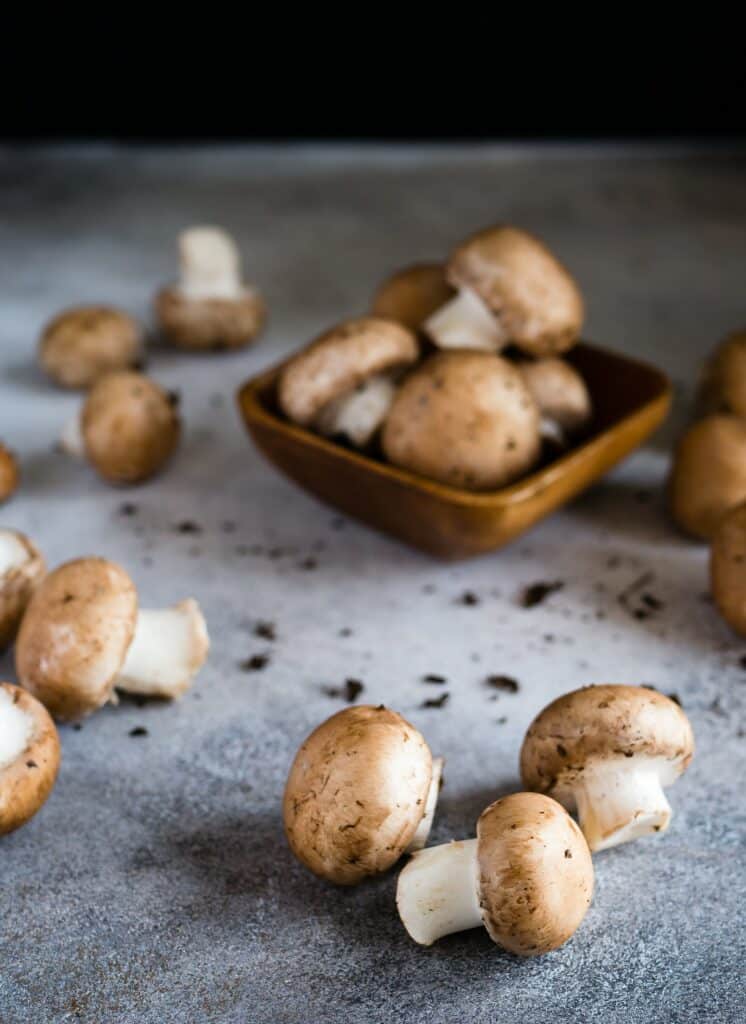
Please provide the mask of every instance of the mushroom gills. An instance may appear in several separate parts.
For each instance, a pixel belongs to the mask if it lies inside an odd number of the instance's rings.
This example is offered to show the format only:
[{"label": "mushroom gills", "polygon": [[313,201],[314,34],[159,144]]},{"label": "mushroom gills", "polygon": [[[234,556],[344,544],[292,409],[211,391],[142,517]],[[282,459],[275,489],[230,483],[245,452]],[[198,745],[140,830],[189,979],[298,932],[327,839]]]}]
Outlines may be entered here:
[{"label": "mushroom gills", "polygon": [[355,447],[366,447],[384,421],[394,399],[399,371],[389,371],[372,376],[353,391],[339,397],[328,403],[321,411],[316,420],[316,427],[322,435],[329,437],[344,435]]},{"label": "mushroom gills", "polygon": [[15,704],[10,694],[0,687],[0,771],[12,763],[24,752],[30,742],[33,726],[32,718]]},{"label": "mushroom gills", "polygon": [[423,816],[409,845],[406,852],[414,853],[420,850],[426,845],[431,829],[441,786],[444,763],[444,757],[433,758],[431,780],[425,804]]},{"label": "mushroom gills", "polygon": [[180,291],[184,297],[197,301],[212,299],[239,299],[243,295],[239,254],[235,244],[228,234],[217,228],[199,227],[182,232],[179,240],[180,258]]},{"label": "mushroom gills", "polygon": [[442,936],[480,926],[483,922],[479,901],[477,838],[435,846],[417,852],[399,875],[396,900],[400,918],[411,938],[419,944],[429,946]]},{"label": "mushroom gills", "polygon": [[588,766],[572,788],[577,807],[579,822],[591,851],[597,852],[645,835],[664,831],[669,825],[671,809],[664,793],[661,766],[656,759],[647,758],[647,763],[634,768],[628,758]]},{"label": "mushroom gills", "polygon": [[0,529],[0,579],[13,570],[22,567],[29,559],[29,552],[17,533],[12,530]]},{"label": "mushroom gills", "polygon": [[462,288],[455,297],[442,306],[425,321],[423,328],[437,346],[443,349],[459,349],[463,348],[493,352],[498,352],[506,345],[507,339],[499,322],[479,296],[472,289]]},{"label": "mushroom gills", "polygon": [[77,410],[64,424],[59,439],[59,446],[66,454],[78,458],[84,458],[85,454],[85,445],[83,436],[81,411]]},{"label": "mushroom gills", "polygon": [[197,603],[190,598],[170,608],[155,610],[139,610],[135,632],[124,662],[115,682],[116,689],[151,697],[172,698],[180,696],[189,689],[193,678],[206,659],[209,646],[209,639],[205,621]]}]

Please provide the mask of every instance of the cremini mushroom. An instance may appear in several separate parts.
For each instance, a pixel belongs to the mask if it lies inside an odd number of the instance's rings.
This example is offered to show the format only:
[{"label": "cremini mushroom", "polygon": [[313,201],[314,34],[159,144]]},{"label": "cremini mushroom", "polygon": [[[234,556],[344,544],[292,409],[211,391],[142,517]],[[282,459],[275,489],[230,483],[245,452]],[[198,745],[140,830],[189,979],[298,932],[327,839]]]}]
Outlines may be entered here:
[{"label": "cremini mushroom", "polygon": [[414,331],[420,331],[425,321],[438,309],[447,303],[456,294],[446,280],[443,264],[427,263],[413,265],[399,270],[386,279],[379,287],[372,302],[371,311],[374,316],[383,317],[395,320]]},{"label": "cremini mushroom", "polygon": [[41,553],[31,540],[21,532],[10,529],[0,529],[0,653],[14,641],[20,622],[30,599],[45,573],[45,562]]},{"label": "cremini mushroom", "polygon": [[484,925],[495,944],[517,955],[528,957],[548,952],[564,944],[579,927],[591,903],[594,880],[593,866],[587,843],[577,825],[556,801],[536,793],[515,793],[494,802],[479,816],[476,838],[431,847],[416,853],[399,875],[396,898],[399,915],[409,935],[419,944],[430,945],[444,935]]},{"label": "cremini mushroom", "polygon": [[178,444],[181,430],[177,396],[166,391],[151,379],[140,373],[124,371],[107,375],[96,382],[89,392],[79,414],[65,426],[61,440],[62,448],[70,454],[83,455],[104,479],[115,484],[131,484],[146,480],[158,473],[173,454]]},{"label": "cremini mushroom", "polygon": [[544,708],[529,727],[520,754],[521,775],[526,788],[549,794],[571,809],[577,808],[580,825],[592,851],[602,850],[668,828],[672,810],[663,791],[685,770],[693,757],[694,741],[691,726],[681,707],[663,694],[648,688],[623,685],[602,685],[588,687],[565,694]]},{"label": "cremini mushroom", "polygon": [[284,792],[283,813],[286,835],[294,855],[318,876],[342,885],[351,885],[389,869],[407,849],[421,848],[429,834],[440,785],[442,760],[433,758],[424,737],[400,715],[386,708],[361,705],[344,709],[323,722],[302,744],[293,762]]},{"label": "cremini mushroom", "polygon": [[13,684],[0,682],[0,837],[24,825],[45,803],[55,783],[60,759],[60,745],[56,728],[47,710],[30,694]]},{"label": "cremini mushroom", "polygon": [[396,391],[396,382],[403,369],[416,361],[420,350],[414,333],[402,325],[379,317],[365,317],[340,324],[323,333],[285,365],[278,382],[278,401],[284,413],[293,421],[303,426],[309,426],[330,437],[341,435],[360,448],[368,444],[386,416]]},{"label": "cremini mushroom", "polygon": [[42,369],[60,386],[72,389],[84,389],[89,387],[105,373],[141,366],[143,355],[143,332],[137,321],[122,311],[111,307],[91,305],[72,308],[61,313],[45,326],[39,342],[39,362]]},{"label": "cremini mushroom", "polygon": [[455,249],[446,267],[446,279],[459,292],[426,320],[424,329],[438,346],[444,348],[464,348],[498,351],[510,343],[532,356],[544,357],[564,352],[577,342],[584,316],[582,296],[573,278],[541,241],[524,231],[510,226],[501,225],[484,230],[470,237]]},{"label": "cremini mushroom", "polygon": [[677,445],[668,486],[670,508],[674,521],[685,532],[701,539],[711,539],[725,512],[746,499],[746,420],[730,414],[714,414],[698,421],[687,430]]},{"label": "cremini mushroom", "polygon": [[133,582],[121,566],[101,558],[89,557],[71,561],[51,572],[36,590],[23,617],[16,644],[16,667],[20,683],[38,698],[60,720],[75,720],[92,712],[113,698],[115,688],[149,697],[174,698],[184,693],[207,658],[209,643],[205,621],[197,603],[190,598],[168,609],[140,610]]},{"label": "cremini mushroom", "polygon": [[540,456],[539,411],[516,366],[499,356],[482,352],[452,351],[434,354],[408,375],[396,394],[382,431],[382,447],[387,458],[396,465],[449,485],[476,491],[496,488],[510,483],[531,469]]},{"label": "cremini mushroom", "polygon": [[522,360],[517,364],[525,383],[537,404],[541,417],[541,430],[544,437],[563,446],[589,424],[593,412],[589,391],[580,373],[565,360],[554,357],[544,359]]},{"label": "cremini mushroom", "polygon": [[17,461],[13,453],[0,442],[0,505],[10,498],[17,488],[19,481],[19,471]]},{"label": "cremini mushroom", "polygon": [[263,327],[266,317],[266,306],[257,289],[242,280],[240,255],[233,239],[222,229],[215,227],[192,227],[179,236],[180,276],[179,283],[162,289],[156,296],[155,304],[158,323],[166,338],[176,346],[194,350],[219,350],[243,347],[255,339]]},{"label": "cremini mushroom", "polygon": [[721,520],[715,532],[712,543],[710,557],[710,575],[712,596],[716,606],[728,624],[740,635],[746,635],[746,503],[742,503],[729,511]]},{"label": "cremini mushroom", "polygon": [[706,414],[716,412],[727,412],[746,418],[746,329],[732,333],[720,344],[707,362],[700,385],[699,404],[701,412]]}]

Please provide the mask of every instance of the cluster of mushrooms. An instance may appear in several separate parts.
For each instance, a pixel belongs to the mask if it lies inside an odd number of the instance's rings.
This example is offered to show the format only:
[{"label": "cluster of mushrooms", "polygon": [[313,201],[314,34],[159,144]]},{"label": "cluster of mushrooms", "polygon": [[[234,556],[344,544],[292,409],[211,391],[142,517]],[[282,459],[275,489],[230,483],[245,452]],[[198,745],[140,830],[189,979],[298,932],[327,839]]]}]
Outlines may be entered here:
[{"label": "cluster of mushrooms", "polygon": [[532,470],[542,458],[543,442],[564,448],[588,426],[592,415],[591,400],[583,377],[562,357],[578,340],[584,316],[583,299],[573,278],[541,241],[516,227],[498,226],[480,232],[458,245],[446,264],[419,264],[395,273],[377,290],[370,315],[341,323],[322,334],[285,364],[278,381],[277,397],[280,408],[293,423],[386,459],[391,464],[447,485],[472,491],[485,491],[511,483]]},{"label": "cluster of mushrooms", "polygon": [[715,350],[704,368],[698,396],[698,417],[681,438],[676,449],[669,480],[669,504],[674,521],[687,535],[710,543],[710,578],[713,601],[726,621],[739,635],[746,635],[746,458],[746,330],[730,334]]},{"label": "cluster of mushrooms", "polygon": [[[664,792],[688,766],[695,750],[691,724],[678,704],[653,689],[622,685],[589,686],[563,695],[543,709],[528,728],[520,754],[520,774],[525,790],[496,800],[483,811],[476,824],[476,836],[426,848],[442,782],[443,758],[434,758],[422,734],[397,713],[382,706],[352,706],[325,720],[302,744],[291,767],[284,794],[283,813],[287,841],[296,857],[317,876],[341,885],[353,885],[390,869],[405,854],[412,856],[397,878],[396,906],[403,926],[414,941],[426,947],[445,935],[483,925],[496,945],[526,958],[548,952],[566,943],[580,925],[592,900],[594,872],[591,854],[651,834],[666,831],[672,812]],[[567,811],[576,810],[579,826]]]}]

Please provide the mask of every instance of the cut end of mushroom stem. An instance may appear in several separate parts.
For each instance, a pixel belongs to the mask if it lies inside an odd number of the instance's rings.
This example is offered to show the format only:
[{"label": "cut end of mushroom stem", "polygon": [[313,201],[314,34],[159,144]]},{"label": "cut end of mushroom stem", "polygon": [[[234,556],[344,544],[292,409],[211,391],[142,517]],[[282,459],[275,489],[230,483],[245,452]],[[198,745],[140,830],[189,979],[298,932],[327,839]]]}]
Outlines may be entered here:
[{"label": "cut end of mushroom stem", "polygon": [[180,291],[187,298],[198,301],[209,299],[239,299],[243,291],[241,283],[240,258],[235,244],[228,234],[217,228],[197,227],[183,232],[179,239],[180,260],[181,264]]},{"label": "cut end of mushroom stem", "polygon": [[28,745],[33,727],[33,720],[25,711],[14,702],[10,693],[0,687],[0,770],[11,764],[21,755]]},{"label": "cut end of mushroom stem", "polygon": [[399,875],[396,900],[401,920],[412,939],[422,945],[431,945],[442,936],[476,927],[483,923],[479,902],[477,840],[471,839],[436,846],[417,852]]},{"label": "cut end of mushroom stem", "polygon": [[83,437],[81,411],[77,410],[64,424],[59,438],[59,447],[67,454],[76,458],[84,458],[85,454],[85,446]]},{"label": "cut end of mushroom stem", "polygon": [[327,404],[322,410],[317,419],[317,427],[322,434],[328,437],[344,435],[357,447],[363,447],[368,444],[383,422],[391,406],[395,394],[397,374],[394,370],[372,376],[356,389]]},{"label": "cut end of mushroom stem", "polygon": [[452,299],[440,308],[424,322],[424,329],[438,347],[445,349],[465,348],[493,352],[499,352],[504,346],[506,342],[500,323],[477,294],[470,289],[464,288]]},{"label": "cut end of mushroom stem", "polygon": [[160,698],[176,698],[188,690],[194,677],[204,663],[209,649],[209,640],[206,623],[197,602],[192,599],[187,599],[170,608],[157,610],[139,610],[134,636],[115,684],[116,688],[131,693]]},{"label": "cut end of mushroom stem", "polygon": [[580,826],[592,851],[597,852],[645,835],[664,831],[668,826],[671,815],[671,809],[663,790],[660,775],[655,766],[631,767],[628,759],[587,766],[574,788]]},{"label": "cut end of mushroom stem", "polygon": [[420,850],[426,845],[432,826],[435,811],[440,791],[443,771],[445,761],[443,757],[435,757],[432,762],[432,772],[430,785],[426,800],[424,814],[410,843],[406,852],[414,853]]}]

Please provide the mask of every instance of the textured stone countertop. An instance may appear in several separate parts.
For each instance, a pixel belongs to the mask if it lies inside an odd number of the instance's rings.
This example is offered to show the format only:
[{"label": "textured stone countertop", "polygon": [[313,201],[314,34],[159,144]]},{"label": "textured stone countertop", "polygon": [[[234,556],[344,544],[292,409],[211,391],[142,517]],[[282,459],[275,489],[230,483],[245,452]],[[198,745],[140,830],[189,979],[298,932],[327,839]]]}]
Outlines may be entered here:
[{"label": "textured stone countertop", "polygon": [[[45,809],[23,830],[0,840],[0,1022],[190,1022],[346,1022],[736,1022],[745,1019],[746,644],[727,631],[706,599],[706,551],[673,533],[661,506],[668,452],[704,351],[727,330],[746,323],[746,156],[724,151],[499,148],[296,148],[170,151],[115,149],[0,151],[0,436],[21,455],[25,479],[18,495],[0,511],[0,523],[28,531],[53,564],[86,552],[121,560],[135,578],[144,606],[196,596],[212,632],[212,655],[194,690],[175,706],[122,703],[62,732],[63,763],[57,786]],[[543,235],[581,280],[588,303],[587,337],[660,364],[679,386],[676,414],[654,441],[581,499],[502,552],[455,565],[438,563],[337,515],[305,495],[266,465],[245,436],[233,403],[237,385],[334,321],[364,309],[374,285],[397,264],[440,256],[465,232],[503,218]],[[405,935],[394,908],[395,873],[349,891],[316,880],[289,856],[282,833],[279,802],[288,765],[304,734],[343,704],[322,691],[350,677],[364,681],[364,699],[401,710],[448,760],[433,840],[467,836],[487,802],[518,787],[517,754],[526,725],[548,700],[571,688],[598,681],[647,683],[679,696],[696,730],[698,756],[670,794],[675,814],[669,833],[597,856],[595,900],[583,926],[566,948],[527,963],[502,954],[479,929],[420,950]],[[185,442],[165,475],[146,486],[116,491],[53,449],[56,433],[79,399],[50,388],[34,368],[35,343],[43,321],[67,304],[88,300],[116,303],[147,319],[152,291],[175,274],[175,234],[194,221],[224,224],[240,242],[247,275],[266,291],[272,326],[255,348],[239,355],[201,358],[154,349],[150,371],[182,396]],[[662,608],[638,620],[617,599],[644,572]],[[525,584],[561,580],[564,587],[533,610],[517,602]],[[435,689],[420,680],[429,671],[445,675],[450,701],[440,710],[421,707]],[[518,678],[519,693],[496,695],[484,682],[494,672]],[[261,671],[241,671],[239,662],[265,652],[270,660]],[[260,619],[277,624],[274,642],[253,635]],[[0,659],[0,678],[14,679],[11,656]],[[458,601],[469,590],[479,603]]]}]

